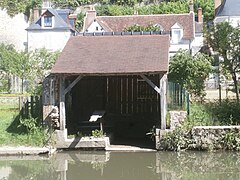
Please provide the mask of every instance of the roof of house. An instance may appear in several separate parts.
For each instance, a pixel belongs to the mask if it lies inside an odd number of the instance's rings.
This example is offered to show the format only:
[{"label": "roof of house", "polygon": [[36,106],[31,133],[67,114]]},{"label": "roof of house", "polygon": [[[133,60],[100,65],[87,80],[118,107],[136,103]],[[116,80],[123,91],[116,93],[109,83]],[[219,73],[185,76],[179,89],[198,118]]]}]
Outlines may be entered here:
[{"label": "roof of house", "polygon": [[69,16],[70,10],[68,9],[57,10],[50,8],[49,8],[33,23],[26,29],[27,31],[30,30],[39,30],[46,29],[41,26],[41,18],[45,13],[49,13],[53,15],[55,17],[54,22],[54,27],[50,29],[57,30],[55,29],[68,30],[73,29],[73,28],[70,24],[68,18],[68,14]]},{"label": "roof of house", "polygon": [[94,75],[136,74],[147,73],[151,74],[163,72],[168,72],[168,61],[169,57],[168,53],[169,49],[169,35],[113,35],[107,36],[74,36],[70,38],[57,61],[50,72],[54,74],[71,74]]},{"label": "roof of house", "polygon": [[217,13],[216,16],[240,16],[240,10],[239,12],[240,6],[240,1],[238,0],[224,0],[222,3],[222,4]]},{"label": "roof of house", "polygon": [[[157,24],[161,26],[162,27],[164,31],[171,31],[171,27],[175,24],[177,23],[181,25],[184,29],[183,34],[183,38],[188,39],[193,39],[194,37],[194,25],[195,27],[194,18],[194,14],[195,13],[192,12],[185,14],[169,14],[147,15],[139,15],[117,16],[96,16],[95,20],[107,31],[114,32],[121,32],[125,30],[125,28],[127,28],[136,24],[140,25],[141,26],[147,26],[151,24],[153,25]],[[89,27],[92,22],[87,21],[87,24],[85,25],[86,29]]]}]

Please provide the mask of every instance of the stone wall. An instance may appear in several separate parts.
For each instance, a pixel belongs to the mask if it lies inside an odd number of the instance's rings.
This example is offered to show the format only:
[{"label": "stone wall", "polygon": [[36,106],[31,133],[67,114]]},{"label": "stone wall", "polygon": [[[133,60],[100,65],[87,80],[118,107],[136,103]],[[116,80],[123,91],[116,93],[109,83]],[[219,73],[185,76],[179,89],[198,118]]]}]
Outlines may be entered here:
[{"label": "stone wall", "polygon": [[232,146],[232,148],[237,147],[239,143],[240,146],[240,138],[236,135],[240,133],[240,126],[196,126],[194,127],[193,127],[191,132],[193,145],[192,143],[192,148],[197,149],[207,149],[205,150],[214,149],[228,149],[231,148],[227,146]]},{"label": "stone wall", "polygon": [[183,111],[170,111],[170,129],[156,131],[156,149],[161,150],[179,150],[183,149],[206,150],[216,150],[220,149],[229,150],[240,150],[240,126],[196,126],[191,129],[185,127],[181,128],[186,120],[187,112]]},{"label": "stone wall", "polygon": [[187,116],[187,112],[185,111],[172,111],[168,112],[170,113],[170,129],[172,129],[172,130],[176,128],[177,126],[181,126],[184,122],[184,120],[185,120]]},{"label": "stone wall", "polygon": [[182,149],[197,150],[206,150],[210,151],[215,150],[235,150],[240,151],[240,126],[196,126],[191,129],[187,128],[179,128],[175,130],[168,129],[166,130],[160,130],[160,136],[159,134],[160,140],[156,145],[157,150],[174,150],[178,151]]}]

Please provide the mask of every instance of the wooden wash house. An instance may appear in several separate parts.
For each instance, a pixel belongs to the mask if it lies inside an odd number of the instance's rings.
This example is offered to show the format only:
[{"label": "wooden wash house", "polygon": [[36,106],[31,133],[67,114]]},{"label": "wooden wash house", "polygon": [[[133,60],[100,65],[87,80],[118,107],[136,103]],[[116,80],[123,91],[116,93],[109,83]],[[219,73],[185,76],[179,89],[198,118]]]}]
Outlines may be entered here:
[{"label": "wooden wash house", "polygon": [[123,143],[133,140],[145,142],[146,138],[150,141],[152,140],[145,135],[154,127],[154,132],[166,128],[166,113],[167,109],[166,104],[168,62],[169,60],[169,35],[162,35],[159,33],[109,33],[91,33],[78,35],[70,38],[51,71],[51,75],[45,80],[44,85],[43,97],[44,103],[44,121],[53,125],[57,137],[56,142],[58,148],[73,148],[84,147],[80,142],[81,138],[70,140],[67,135],[74,134],[82,135],[91,134],[91,130],[101,129],[105,132],[107,136],[111,136],[110,141]]}]

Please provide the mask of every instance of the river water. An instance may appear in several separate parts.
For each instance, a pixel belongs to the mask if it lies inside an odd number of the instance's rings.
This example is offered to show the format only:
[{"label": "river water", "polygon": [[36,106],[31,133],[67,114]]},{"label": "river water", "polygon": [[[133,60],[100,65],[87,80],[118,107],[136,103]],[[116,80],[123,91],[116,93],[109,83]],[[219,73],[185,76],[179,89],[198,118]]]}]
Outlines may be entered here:
[{"label": "river water", "polygon": [[44,180],[159,180],[157,179],[166,180],[195,179],[208,180],[240,180],[240,154],[233,152],[217,152],[213,153],[205,152],[183,152],[179,153],[173,152],[124,152],[84,151],[66,151],[62,152],[59,152],[50,157],[46,156],[0,156],[0,180],[22,180],[20,179],[29,180],[41,179]]}]

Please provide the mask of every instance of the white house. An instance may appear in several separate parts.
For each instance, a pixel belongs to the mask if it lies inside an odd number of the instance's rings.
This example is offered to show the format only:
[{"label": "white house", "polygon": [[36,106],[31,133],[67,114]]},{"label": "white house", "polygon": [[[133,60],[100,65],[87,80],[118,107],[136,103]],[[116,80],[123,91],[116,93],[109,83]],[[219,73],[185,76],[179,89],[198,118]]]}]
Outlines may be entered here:
[{"label": "white house", "polygon": [[219,4],[219,0],[215,0],[215,6],[217,7],[216,11],[215,20],[214,18],[214,23],[228,22],[234,27],[239,27],[240,25],[240,1],[238,0],[223,0],[221,4]]},{"label": "white house", "polygon": [[18,51],[24,51],[26,47],[25,45],[27,41],[27,34],[25,30],[29,25],[27,19],[27,17],[22,13],[20,13],[12,17],[10,17],[5,9],[1,10],[0,11],[0,19],[1,23],[0,28],[0,43],[11,44],[13,44]]},{"label": "white house", "polygon": [[27,47],[28,51],[30,51],[41,48],[45,48],[49,51],[51,52],[59,50],[61,51],[70,37],[71,36],[75,34],[74,23],[75,19],[71,19],[69,18],[70,10],[68,9],[56,9],[48,8],[43,12],[37,20],[26,29],[27,33]]},{"label": "white house", "polygon": [[203,44],[203,32],[202,9],[199,9],[198,14],[198,21],[195,21],[195,17],[192,6],[190,6],[190,12],[183,14],[166,14],[144,15],[138,15],[116,16],[96,16],[96,11],[93,9],[86,12],[86,16],[84,20],[84,24],[83,31],[86,33],[109,32],[122,32],[126,30],[126,28],[136,25],[143,26],[154,25],[160,27],[162,33],[166,33],[170,34],[170,46],[169,53],[170,51],[170,56],[175,54],[179,49],[184,49],[188,50],[193,54],[199,51]]}]

